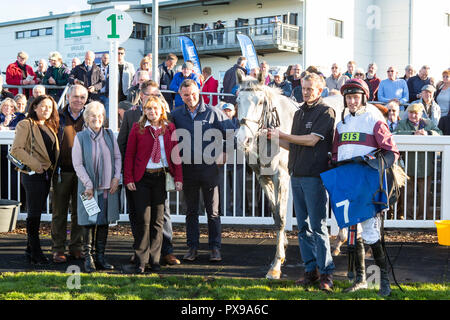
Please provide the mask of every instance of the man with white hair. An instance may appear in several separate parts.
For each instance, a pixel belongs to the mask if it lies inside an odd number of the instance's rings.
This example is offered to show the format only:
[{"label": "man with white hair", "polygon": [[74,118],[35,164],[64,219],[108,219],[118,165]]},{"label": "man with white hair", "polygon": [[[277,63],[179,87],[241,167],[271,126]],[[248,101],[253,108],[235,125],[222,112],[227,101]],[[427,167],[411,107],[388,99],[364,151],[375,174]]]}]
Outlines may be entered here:
[{"label": "man with white hair", "polygon": [[327,78],[326,79],[326,86],[330,91],[334,89],[339,91],[342,86],[349,78],[346,76],[341,74],[340,68],[337,63],[333,63],[331,67],[331,75]]},{"label": "man with white hair", "polygon": [[99,92],[105,84],[105,78],[100,69],[94,62],[95,58],[95,53],[91,51],[87,51],[85,55],[85,59],[83,63],[76,66],[71,72],[69,79],[69,84],[78,84],[83,86],[87,89],[89,93],[88,102],[94,101],[100,101],[100,96]]}]

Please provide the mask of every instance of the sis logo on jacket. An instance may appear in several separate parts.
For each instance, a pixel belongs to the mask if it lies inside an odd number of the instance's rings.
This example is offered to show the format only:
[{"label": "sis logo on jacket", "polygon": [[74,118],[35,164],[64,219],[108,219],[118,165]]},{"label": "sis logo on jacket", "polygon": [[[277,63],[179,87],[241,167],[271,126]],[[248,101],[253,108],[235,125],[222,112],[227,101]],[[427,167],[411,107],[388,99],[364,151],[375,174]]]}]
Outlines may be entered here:
[{"label": "sis logo on jacket", "polygon": [[[332,207],[338,226],[343,228],[357,224],[373,217],[379,212],[388,207],[373,203],[378,202],[387,203],[387,198],[385,192],[378,192],[380,188],[379,172],[365,164],[357,163],[349,163],[325,172],[321,174],[322,181],[329,194]],[[386,177],[384,174],[383,185],[383,189],[387,191]]]}]

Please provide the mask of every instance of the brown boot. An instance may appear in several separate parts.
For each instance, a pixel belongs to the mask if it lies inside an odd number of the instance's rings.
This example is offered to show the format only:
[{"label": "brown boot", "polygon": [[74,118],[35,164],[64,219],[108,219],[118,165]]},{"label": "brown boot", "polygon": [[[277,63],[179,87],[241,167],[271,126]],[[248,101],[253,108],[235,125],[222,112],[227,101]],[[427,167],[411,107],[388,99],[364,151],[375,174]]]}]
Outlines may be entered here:
[{"label": "brown boot", "polygon": [[317,267],[316,269],[310,272],[306,272],[304,273],[304,277],[300,279],[295,282],[296,285],[306,286],[310,286],[317,282],[319,280],[320,276]]},{"label": "brown boot", "polygon": [[328,292],[332,292],[333,288],[333,278],[332,274],[321,274],[320,277],[320,283],[319,287],[321,291],[322,290]]}]

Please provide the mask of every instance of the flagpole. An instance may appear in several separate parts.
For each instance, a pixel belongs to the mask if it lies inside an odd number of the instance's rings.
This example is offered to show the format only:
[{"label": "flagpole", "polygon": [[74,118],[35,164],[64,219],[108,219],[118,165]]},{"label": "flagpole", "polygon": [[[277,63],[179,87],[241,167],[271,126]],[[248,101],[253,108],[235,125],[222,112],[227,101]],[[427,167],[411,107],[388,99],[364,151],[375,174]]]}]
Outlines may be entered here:
[{"label": "flagpole", "polygon": [[158,35],[159,29],[158,31],[159,21],[159,0],[152,0],[152,80],[156,81],[159,85],[159,78],[157,74],[158,66],[159,62],[158,55],[159,48],[158,47],[158,41],[159,37]]}]

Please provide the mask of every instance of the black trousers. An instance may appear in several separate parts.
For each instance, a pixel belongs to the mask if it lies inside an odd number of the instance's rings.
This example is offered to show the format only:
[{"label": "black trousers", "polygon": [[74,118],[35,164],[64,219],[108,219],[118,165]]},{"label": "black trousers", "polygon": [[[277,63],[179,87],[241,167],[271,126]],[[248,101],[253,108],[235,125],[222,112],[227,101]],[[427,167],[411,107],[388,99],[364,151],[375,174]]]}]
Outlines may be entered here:
[{"label": "black trousers", "polygon": [[45,173],[30,175],[22,174],[21,181],[26,193],[26,205],[28,217],[40,217],[45,206],[46,201],[49,194],[50,187],[51,183],[51,172],[43,172]]},{"label": "black trousers", "polygon": [[199,200],[200,190],[202,191],[204,203],[207,215],[209,239],[208,245],[211,250],[221,248],[221,225],[219,209],[219,197],[218,170],[217,166],[187,165],[183,165],[183,185],[184,199],[186,203],[186,227],[187,243],[188,247],[198,249],[200,236],[199,225]]},{"label": "black trousers", "polygon": [[134,220],[135,252],[138,266],[144,267],[147,262],[151,264],[159,264],[163,235],[164,213],[164,206],[167,193],[165,189],[165,175],[163,171],[158,173],[145,173],[142,179],[135,183],[136,189],[133,195],[135,213]]}]

